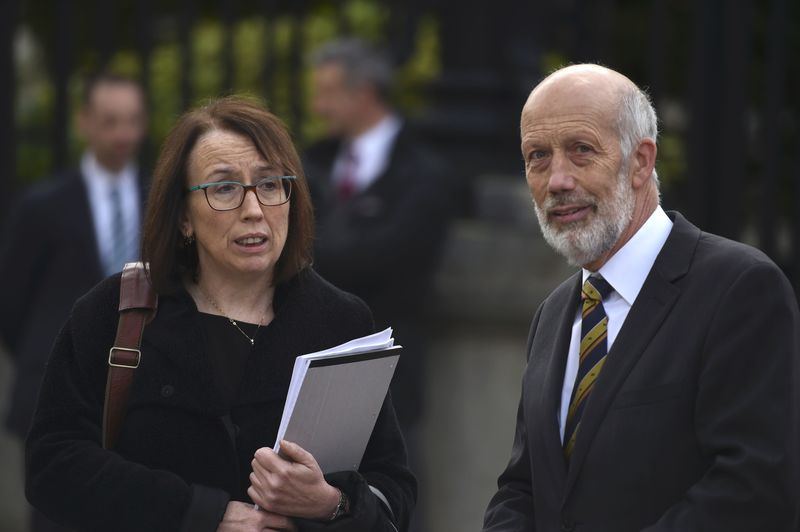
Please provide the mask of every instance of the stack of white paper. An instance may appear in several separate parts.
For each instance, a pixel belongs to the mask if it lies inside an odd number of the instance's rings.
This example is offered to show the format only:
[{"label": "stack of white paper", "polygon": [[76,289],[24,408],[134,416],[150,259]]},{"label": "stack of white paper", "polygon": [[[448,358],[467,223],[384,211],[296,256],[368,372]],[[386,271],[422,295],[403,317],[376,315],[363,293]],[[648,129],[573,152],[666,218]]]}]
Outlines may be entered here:
[{"label": "stack of white paper", "polygon": [[365,449],[386,394],[399,358],[399,346],[394,346],[391,327],[381,332],[353,340],[341,345],[318,352],[297,356],[274,449],[278,453],[280,441],[284,439],[298,444],[313,455],[325,473],[342,470],[357,469]]}]

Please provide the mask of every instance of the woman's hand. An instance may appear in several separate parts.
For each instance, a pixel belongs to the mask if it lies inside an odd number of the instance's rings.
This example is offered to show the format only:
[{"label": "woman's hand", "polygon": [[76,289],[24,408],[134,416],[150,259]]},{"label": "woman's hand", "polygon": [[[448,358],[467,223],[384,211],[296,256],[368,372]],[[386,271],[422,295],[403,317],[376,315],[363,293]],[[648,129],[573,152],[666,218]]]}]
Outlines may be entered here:
[{"label": "woman's hand", "polygon": [[236,501],[232,501],[228,503],[225,514],[217,529],[217,532],[260,532],[265,531],[288,532],[296,532],[296,527],[290,518],[266,511],[254,509],[253,505]]},{"label": "woman's hand", "polygon": [[283,458],[269,448],[258,449],[252,462],[253,471],[250,475],[251,486],[248,490],[248,495],[260,508],[278,514],[317,520],[326,520],[331,517],[339,501],[339,490],[328,484],[325,480],[322,472],[314,457],[300,446],[284,440],[279,444]]}]

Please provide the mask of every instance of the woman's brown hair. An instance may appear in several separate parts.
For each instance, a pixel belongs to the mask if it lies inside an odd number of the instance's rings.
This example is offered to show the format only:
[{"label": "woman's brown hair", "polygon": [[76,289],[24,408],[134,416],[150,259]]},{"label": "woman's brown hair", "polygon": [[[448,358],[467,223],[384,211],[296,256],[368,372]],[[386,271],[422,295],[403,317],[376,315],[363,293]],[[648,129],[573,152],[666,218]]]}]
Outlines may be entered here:
[{"label": "woman's brown hair", "polygon": [[198,139],[211,130],[222,130],[241,135],[249,139],[264,159],[289,175],[295,175],[290,202],[288,236],[281,255],[275,267],[274,281],[276,285],[289,279],[311,263],[313,232],[313,211],[308,187],[297,152],[286,127],[281,120],[254,101],[238,96],[231,96],[212,101],[181,116],[166,138],[155,167],[144,220],[142,244],[142,259],[150,264],[150,278],[157,293],[170,293],[177,290],[184,275],[197,279],[199,265],[196,244],[187,245],[181,232],[181,222],[186,205],[187,171],[189,158]]}]

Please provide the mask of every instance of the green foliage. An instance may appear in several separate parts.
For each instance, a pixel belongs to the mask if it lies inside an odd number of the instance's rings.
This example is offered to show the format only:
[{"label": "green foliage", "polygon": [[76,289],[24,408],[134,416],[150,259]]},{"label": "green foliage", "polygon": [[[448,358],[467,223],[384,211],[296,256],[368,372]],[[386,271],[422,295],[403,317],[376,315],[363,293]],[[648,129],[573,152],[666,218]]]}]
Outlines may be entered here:
[{"label": "green foliage", "polygon": [[[307,12],[298,17],[283,13],[267,18],[257,2],[242,2],[241,15],[230,27],[231,58],[226,57],[226,38],[229,30],[215,12],[216,4],[200,3],[190,33],[190,106],[227,93],[250,94],[264,99],[269,108],[289,124],[300,141],[311,141],[323,135],[322,125],[310,112],[310,78],[304,55],[294,56],[296,44],[303,55],[338,35],[340,17],[353,34],[381,46],[389,15],[382,3],[375,0],[347,0],[342,6],[337,2],[318,2]],[[177,30],[176,7],[167,2],[152,22],[153,44],[146,66],[135,47],[134,10],[127,3],[118,12],[115,29],[123,46],[111,56],[107,70],[140,79],[147,65],[149,74],[148,96],[151,109],[149,132],[150,143],[158,148],[183,109],[182,92],[184,68],[183,53]],[[17,177],[22,182],[31,182],[48,174],[52,165],[51,149],[54,102],[54,91],[47,67],[46,50],[52,52],[55,27],[42,10],[29,9],[22,23],[38,36],[34,41],[45,61],[27,61],[16,68],[28,74],[19,81]],[[398,78],[399,103],[404,110],[410,111],[424,104],[421,92],[425,82],[434,78],[439,70],[438,28],[432,18],[425,18],[419,28],[413,57],[401,68]],[[76,66],[69,81],[70,105],[73,112],[78,109],[82,75],[97,68],[99,53],[87,35],[92,21],[82,17],[76,28]],[[82,146],[71,119],[69,144],[72,160],[78,159]],[[225,70],[230,65],[232,73],[232,87],[224,87]],[[302,121],[295,123],[298,110]]]},{"label": "green foliage", "polygon": [[686,179],[687,170],[686,165],[686,157],[683,139],[680,135],[673,133],[667,133],[659,137],[658,157],[657,166],[660,181],[665,188],[669,188],[676,187],[682,184]]}]

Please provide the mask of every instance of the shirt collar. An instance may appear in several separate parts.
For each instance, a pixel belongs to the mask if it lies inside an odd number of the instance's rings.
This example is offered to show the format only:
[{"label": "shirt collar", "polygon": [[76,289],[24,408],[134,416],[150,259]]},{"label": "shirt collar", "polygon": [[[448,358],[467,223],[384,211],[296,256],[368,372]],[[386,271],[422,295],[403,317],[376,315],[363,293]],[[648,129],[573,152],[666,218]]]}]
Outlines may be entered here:
[{"label": "shirt collar", "polygon": [[133,162],[129,162],[117,173],[111,172],[100,164],[93,152],[87,150],[83,155],[81,162],[81,170],[83,175],[86,180],[109,187],[119,184],[123,184],[135,179],[137,170],[136,166]]},{"label": "shirt collar", "polygon": [[[624,246],[617,251],[597,272],[601,275],[628,304],[632,306],[642,287],[656,259],[668,237],[673,224],[662,208],[658,205],[655,210],[646,221]],[[582,272],[584,281],[593,273],[584,268]]]},{"label": "shirt collar", "polygon": [[402,123],[400,118],[390,113],[371,128],[355,138],[352,142],[352,147],[357,157],[361,157],[366,153],[374,153],[384,148],[390,144],[396,134],[400,130]]}]

